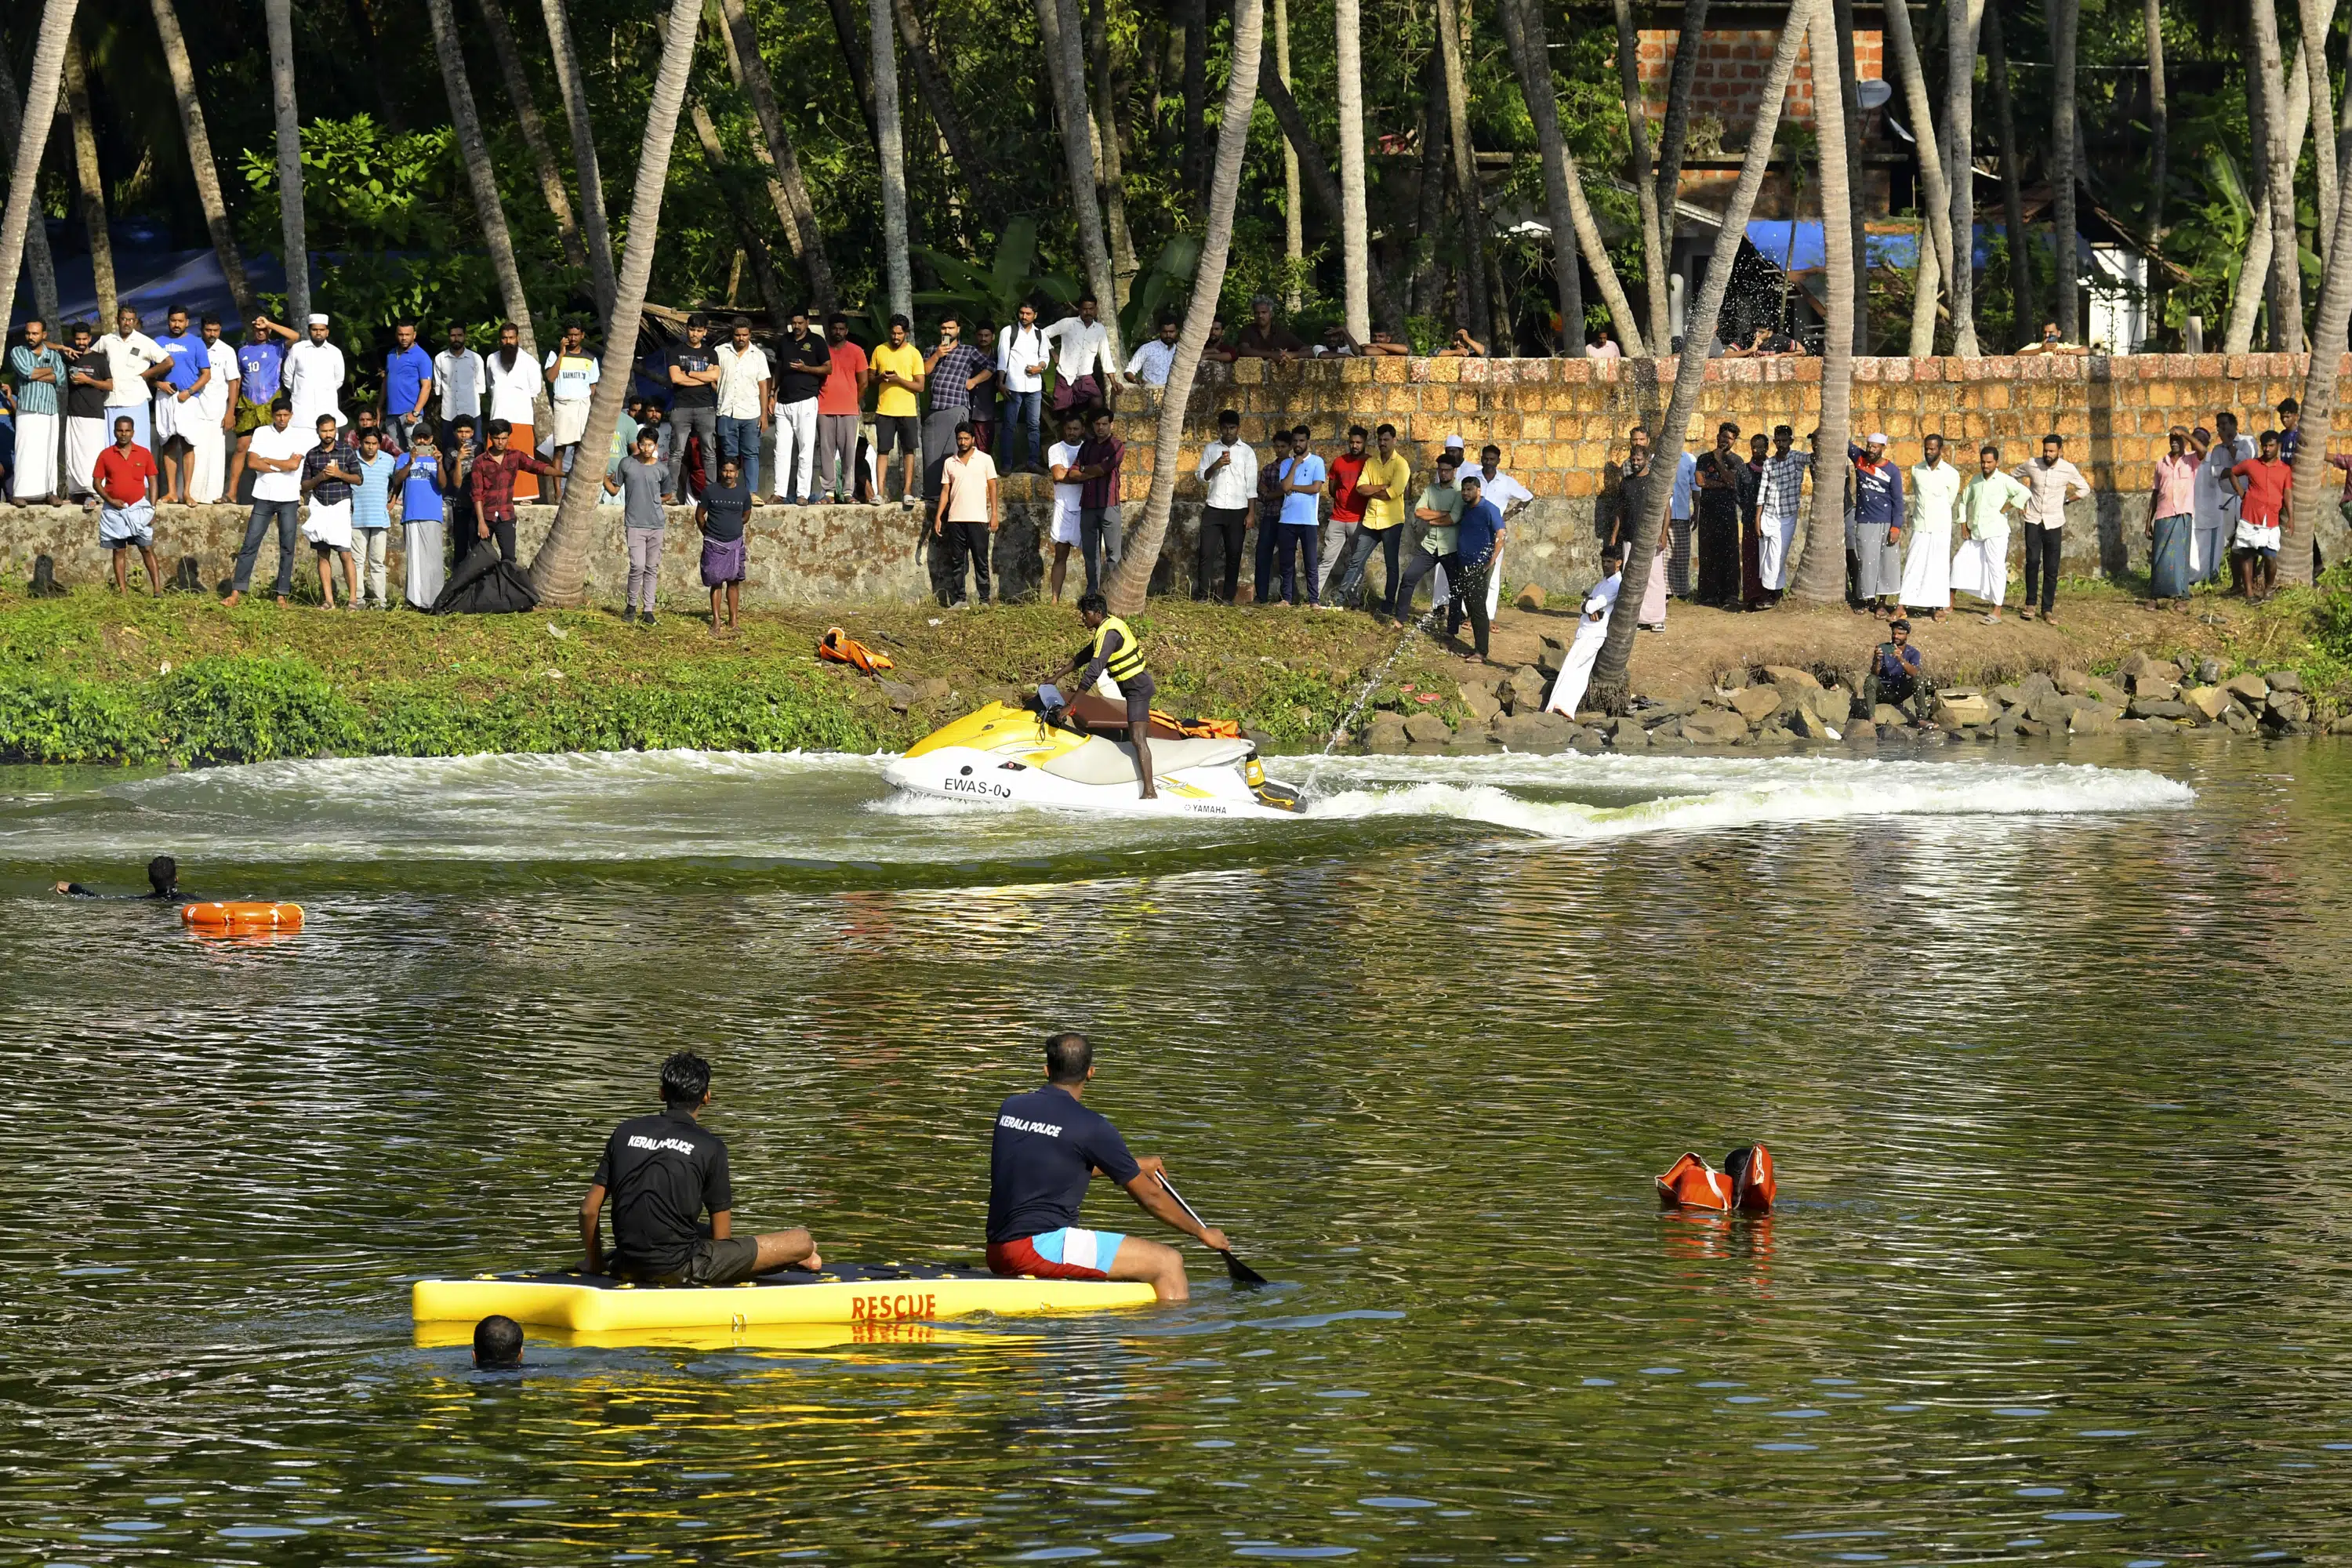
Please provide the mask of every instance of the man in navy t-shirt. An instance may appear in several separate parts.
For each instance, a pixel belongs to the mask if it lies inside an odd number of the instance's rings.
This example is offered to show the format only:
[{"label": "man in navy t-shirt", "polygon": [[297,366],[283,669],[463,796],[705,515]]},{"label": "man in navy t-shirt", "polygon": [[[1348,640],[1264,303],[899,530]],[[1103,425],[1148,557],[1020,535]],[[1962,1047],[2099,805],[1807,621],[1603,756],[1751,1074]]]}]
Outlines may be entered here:
[{"label": "man in navy t-shirt", "polygon": [[1093,1173],[1100,1173],[1121,1184],[1147,1213],[1219,1252],[1231,1250],[1223,1231],[1196,1224],[1159,1180],[1162,1163],[1157,1157],[1136,1158],[1108,1120],[1081,1104],[1093,1071],[1091,1046],[1084,1036],[1069,1031],[1049,1037],[1045,1047],[1047,1082],[1042,1088],[1004,1100],[997,1115],[992,1142],[987,1259],[992,1273],[1051,1279],[1149,1281],[1163,1302],[1186,1300],[1190,1292],[1181,1256],[1175,1248],[1157,1242],[1078,1227],[1079,1208]]}]

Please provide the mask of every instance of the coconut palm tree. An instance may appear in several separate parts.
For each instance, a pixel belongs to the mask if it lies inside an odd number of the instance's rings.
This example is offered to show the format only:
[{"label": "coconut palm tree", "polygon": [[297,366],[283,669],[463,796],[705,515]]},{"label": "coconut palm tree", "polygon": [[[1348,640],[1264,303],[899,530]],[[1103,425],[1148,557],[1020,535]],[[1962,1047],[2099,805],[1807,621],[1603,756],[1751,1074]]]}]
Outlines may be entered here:
[{"label": "coconut palm tree", "polygon": [[[1671,500],[1671,486],[1653,482],[1643,487],[1642,512],[1636,521],[1618,598],[1590,689],[1594,705],[1622,712],[1640,607],[1656,556]],[[1760,89],[1754,129],[1743,157],[1739,176],[1724,212],[1724,233],[1735,235],[1744,232],[1771,159],[1774,139],[1787,89],[1808,32],[1804,8],[1810,0],[1795,0],[1784,23]],[[1708,357],[1701,352],[1679,354],[1673,395],[1658,428],[1654,458],[1657,473],[1674,474],[1704,385]],[[1740,247],[1718,245],[1685,326],[1687,342],[1713,342]]]},{"label": "coconut palm tree", "polygon": [[1573,358],[1584,355],[1582,292],[1576,251],[1580,247],[1612,316],[1623,353],[1640,355],[1643,342],[1582,189],[1580,175],[1559,129],[1555,82],[1549,65],[1549,47],[1541,6],[1533,0],[1501,0],[1498,14],[1537,133],[1546,184],[1548,215],[1552,231],[1554,266],[1562,319],[1562,353]]},{"label": "coconut palm tree", "polygon": [[1820,197],[1823,221],[1827,291],[1818,433],[1812,447],[1814,491],[1806,542],[1797,565],[1792,592],[1800,599],[1826,603],[1843,597],[1843,510],[1851,427],[1851,383],[1857,302],[1850,217],[1853,205],[1847,157],[1848,131],[1842,82],[1823,79],[1838,73],[1837,50],[1823,44],[1836,25],[1831,0],[1803,0],[1810,8]]},{"label": "coconut palm tree", "polygon": [[284,269],[287,287],[287,316],[298,325],[310,313],[310,270],[303,206],[303,176],[290,16],[290,0],[262,0],[270,59]]},{"label": "coconut palm tree", "polygon": [[1090,0],[1087,11],[1087,54],[1099,158],[1097,162],[1097,183],[1106,217],[1110,260],[1117,298],[1111,314],[1126,310],[1134,280],[1140,268],[1134,248],[1126,207],[1124,152],[1117,111],[1118,98],[1112,67],[1110,27],[1107,0]]},{"label": "coconut palm tree", "polygon": [[[1436,29],[1444,89],[1450,148],[1464,244],[1463,294],[1457,303],[1475,331],[1487,332],[1490,319],[1486,287],[1486,226],[1474,148],[1469,131],[1466,76],[1463,63],[1465,16],[1456,0],[1436,0]],[[1705,0],[1691,0],[1703,7]]]},{"label": "coconut palm tree", "polygon": [[[0,301],[13,300],[34,212],[40,169],[61,86],[64,59],[71,42],[76,0],[46,0],[36,46],[24,116],[16,146],[5,210],[0,218]],[[45,314],[55,317],[53,300]]]},{"label": "coconut palm tree", "polygon": [[[1648,341],[1652,352],[1662,353],[1670,341],[1666,269],[1666,221],[1662,216],[1652,175],[1646,110],[1639,85],[1639,41],[1629,0],[1614,0],[1620,84],[1627,122],[1629,143],[1628,177],[1635,191],[1642,233],[1645,288],[1650,326]],[[1633,339],[1627,338],[1622,347],[1631,354]]]},{"label": "coconut palm tree", "polygon": [[212,242],[239,314],[249,317],[255,303],[226,209],[193,69],[173,0],[151,0],[199,200]]},{"label": "coconut palm tree", "polygon": [[1121,362],[1118,324],[1115,309],[1116,287],[1099,204],[1092,143],[1095,132],[1087,84],[1082,35],[1074,0],[1034,0],[1055,102],[1087,285],[1101,308],[1100,318],[1108,331],[1109,358]]},{"label": "coconut palm tree", "polygon": [[583,227],[593,289],[600,316],[611,317],[616,288],[600,169],[584,80],[564,0],[541,0],[557,81],[566,111],[579,188]]},{"label": "coconut palm tree", "polygon": [[1371,329],[1368,283],[1370,235],[1366,183],[1361,57],[1361,26],[1359,0],[1335,0],[1337,89],[1339,177],[1342,214],[1343,300],[1347,332],[1359,342],[1368,342]]},{"label": "coconut palm tree", "polygon": [[2336,231],[2328,241],[2314,329],[2314,342],[2337,351],[2311,353],[2304,389],[2290,508],[2281,534],[2279,562],[2280,580],[2294,585],[2310,583],[2314,557],[2311,546],[2320,510],[2340,493],[2330,480],[2327,458],[2344,344],[2352,327],[2352,202],[2338,202]]},{"label": "coconut palm tree", "polygon": [[[2315,237],[2324,264],[2332,247],[2338,198],[2337,151],[2333,138],[2324,129],[2334,124],[2335,111],[2325,50],[2301,49],[2309,85],[2312,120],[2324,130],[2313,139],[2316,181],[2318,223]],[[2332,29],[2334,0],[2297,0],[2303,40],[2326,40]]]},{"label": "coconut palm tree", "polygon": [[1665,234],[1672,236],[1689,126],[1691,96],[1706,30],[1707,0],[1684,0],[1677,33],[1675,59],[1669,74],[1665,103],[1659,129],[1654,202],[1664,217]]},{"label": "coconut palm tree", "polygon": [[1994,101],[2014,331],[2022,341],[2038,317],[2030,261],[2029,240],[2022,217],[2022,184],[2000,5],[1990,5],[1983,15],[1983,36],[1989,79]]},{"label": "coconut palm tree", "polygon": [[[600,465],[610,446],[633,379],[624,369],[635,362],[637,340],[658,233],[674,141],[694,55],[702,0],[672,0],[664,31],[658,68],[652,88],[613,309],[609,312],[604,360],[621,373],[604,376],[593,392],[580,449]],[[543,605],[577,606],[584,601],[589,525],[601,499],[600,485],[567,484],[548,536],[532,561],[530,573],[533,592]]]},{"label": "coconut palm tree", "polygon": [[801,164],[784,125],[755,30],[743,0],[721,0],[731,74],[751,101],[761,131],[767,162],[772,171],[772,197],[779,197],[778,218],[807,278],[814,305],[828,314],[837,306],[836,288]]},{"label": "coconut palm tree", "polygon": [[[55,332],[59,320],[59,300],[52,257],[47,245],[45,223],[26,223],[22,247],[22,265],[30,277],[36,311]],[[13,170],[22,126],[22,109],[11,71],[0,66],[0,155]],[[8,297],[13,299],[13,282]]]},{"label": "coconut palm tree", "polygon": [[[2162,34],[2162,0],[2146,0],[2144,20],[2145,42],[2150,86],[2151,146],[2150,201],[2146,221],[2151,254],[2162,261],[2169,145],[2167,79]],[[2164,319],[2162,269],[2161,264],[2151,270],[2153,296],[2148,319],[2152,326],[2160,326]]]},{"label": "coconut palm tree", "polygon": [[1984,0],[1947,0],[1947,97],[1944,142],[1948,203],[1947,226],[1957,258],[1964,246],[1967,260],[1957,262],[1945,281],[1953,318],[1954,353],[1964,358],[1978,357],[1980,352],[1975,322],[1973,263],[1975,216],[1973,160],[1973,84]]},{"label": "coconut palm tree", "polygon": [[1122,561],[1111,579],[1107,595],[1114,614],[1129,616],[1141,612],[1170,521],[1185,418],[1195,376],[1217,309],[1230,252],[1237,195],[1261,69],[1263,0],[1234,0],[1231,70],[1214,154],[1202,250],[1194,271],[1189,305],[1160,403],[1150,487],[1142,521],[1129,540]]},{"label": "coconut palm tree", "polygon": [[556,222],[561,245],[571,268],[586,270],[587,254],[580,226],[557,164],[509,21],[500,0],[479,0],[485,26],[546,205]]},{"label": "coconut palm tree", "polygon": [[[2280,134],[2289,120],[2276,15],[2269,0],[2253,0],[2247,9],[2254,47],[2247,68],[2257,88],[2268,137],[2263,148],[2263,170],[2270,204],[2272,251],[2267,302],[2270,308],[2270,347],[2276,352],[2298,352],[2302,347],[2302,299],[2294,177],[2303,138]],[[2070,13],[2078,0],[2054,0],[2053,10]],[[2071,64],[2071,53],[2058,63],[2063,67]],[[2071,110],[2071,89],[2063,95]]]},{"label": "coconut palm tree", "polygon": [[[908,251],[905,147],[898,73],[894,20],[889,0],[869,0],[868,31],[869,68],[874,92],[876,141],[880,179],[887,288],[890,311],[911,318],[913,313],[911,276]],[[1039,0],[1040,7],[1050,5],[1053,0]]]},{"label": "coconut palm tree", "polygon": [[[1836,38],[1835,59],[1841,94],[1841,113],[1851,132],[1846,139],[1846,188],[1856,195],[1863,189],[1863,169],[1859,131],[1860,112],[1854,47],[1855,28],[1853,0],[1832,0]],[[1849,202],[1849,258],[1857,307],[1853,315],[1853,353],[1867,356],[1873,353],[1864,212],[1859,200]]]},{"label": "coconut palm tree", "polygon": [[529,304],[463,58],[450,0],[426,0],[429,24],[450,110],[454,131],[506,316],[517,325],[523,357],[537,364],[538,350]]},{"label": "coconut palm tree", "polygon": [[[1299,279],[1304,268],[1304,241],[1300,161],[1297,152],[1286,134],[1283,149],[1285,177],[1285,255],[1288,268],[1284,295],[1285,310],[1295,313],[1304,305]],[[1291,86],[1291,58],[1287,0],[1273,0],[1276,74],[1286,92]]]},{"label": "coconut palm tree", "polygon": [[[2045,7],[2052,54],[2052,130],[2046,158],[2051,195],[2055,263],[2055,317],[2062,337],[2070,342],[2079,341],[2080,324],[2076,204],[2077,100],[2075,78],[2079,28],[2079,0],[2049,0]],[[2254,0],[2252,10],[2268,12],[2272,0]]]},{"label": "coconut palm tree", "polygon": [[96,300],[100,319],[111,329],[117,308],[118,293],[107,211],[104,183],[99,159],[88,84],[87,62],[83,47],[77,37],[65,58],[65,84],[80,205],[91,255]]},{"label": "coconut palm tree", "polygon": [[[2250,193],[2252,210],[2245,253],[2238,271],[2223,336],[2224,353],[2249,353],[2272,272],[2271,264],[2275,238],[2270,185],[2266,177],[2257,181]],[[2290,146],[2299,148],[2308,125],[2310,99],[2301,44],[2293,68],[2287,74],[2284,133]],[[2263,112],[2263,98],[2250,71],[2249,96],[2252,154],[2256,165],[2267,168],[2267,148],[2276,133]]]},{"label": "coconut palm tree", "polygon": [[1933,120],[1928,88],[1906,5],[1885,6],[1886,37],[1902,76],[1907,110],[1913,120],[1924,194],[1927,247],[1923,245],[1920,286],[1916,289],[1909,349],[1914,358],[1933,354],[1937,294],[1936,280],[1953,278],[1955,233],[1951,221],[1951,198]]}]

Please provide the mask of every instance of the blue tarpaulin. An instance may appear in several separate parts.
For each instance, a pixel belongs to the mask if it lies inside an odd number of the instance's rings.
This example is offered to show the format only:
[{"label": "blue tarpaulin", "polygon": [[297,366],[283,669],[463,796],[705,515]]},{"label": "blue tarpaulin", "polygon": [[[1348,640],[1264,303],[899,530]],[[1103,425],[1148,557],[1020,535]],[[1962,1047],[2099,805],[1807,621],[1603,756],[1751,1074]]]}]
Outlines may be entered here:
[{"label": "blue tarpaulin", "polygon": [[[139,310],[143,320],[159,327],[163,311],[174,303],[184,304],[197,317],[210,311],[223,321],[226,337],[234,342],[243,339],[237,307],[214,249],[208,248],[163,251],[116,250],[113,256],[120,302]],[[56,268],[61,315],[66,321],[91,321],[101,333],[111,329],[111,322],[97,322],[97,303],[91,258],[86,253],[58,258]],[[275,256],[260,255],[243,258],[249,285],[258,293],[283,293],[283,271]],[[29,273],[21,270],[10,324],[12,332],[34,313]]]},{"label": "blue tarpaulin", "polygon": [[[1746,231],[1748,241],[1766,260],[1796,272],[1819,270],[1826,265],[1823,228],[1820,220],[1751,219]],[[1870,232],[1865,236],[1866,255],[1870,265],[1908,269],[1916,265],[1916,232]],[[1990,239],[2004,232],[2003,226],[1976,225],[1973,249],[1974,265],[1980,269],[1990,263]],[[2077,241],[2084,267],[2090,265],[2090,243],[2078,235]],[[2047,237],[2034,230],[2032,237],[2046,247]],[[1790,250],[1793,228],[1793,256]]]}]

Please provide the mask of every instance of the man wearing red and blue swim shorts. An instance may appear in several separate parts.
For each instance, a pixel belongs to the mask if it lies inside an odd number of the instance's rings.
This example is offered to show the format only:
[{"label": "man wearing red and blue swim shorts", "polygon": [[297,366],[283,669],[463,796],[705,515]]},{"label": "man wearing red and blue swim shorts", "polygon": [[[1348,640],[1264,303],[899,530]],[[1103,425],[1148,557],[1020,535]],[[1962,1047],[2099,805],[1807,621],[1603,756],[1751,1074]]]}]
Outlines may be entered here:
[{"label": "man wearing red and blue swim shorts", "polygon": [[1084,1036],[1069,1031],[1050,1037],[1045,1047],[1047,1081],[1042,1088],[1003,1100],[993,1131],[987,1262],[996,1275],[1090,1280],[1150,1281],[1163,1303],[1188,1300],[1189,1287],[1181,1256],[1173,1247],[1121,1234],[1084,1229],[1077,1225],[1081,1203],[1092,1176],[1098,1173],[1121,1184],[1148,1214],[1218,1252],[1231,1249],[1222,1230],[1201,1226],[1186,1214],[1160,1181],[1160,1159],[1133,1156],[1110,1121],[1081,1103],[1094,1069],[1092,1047]]}]

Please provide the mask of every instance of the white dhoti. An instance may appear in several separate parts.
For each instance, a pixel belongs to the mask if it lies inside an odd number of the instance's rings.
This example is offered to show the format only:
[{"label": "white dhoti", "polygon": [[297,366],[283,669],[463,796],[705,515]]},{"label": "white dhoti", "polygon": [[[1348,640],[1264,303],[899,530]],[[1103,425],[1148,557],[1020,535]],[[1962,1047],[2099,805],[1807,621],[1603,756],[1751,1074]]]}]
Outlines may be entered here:
[{"label": "white dhoti", "polygon": [[1966,593],[1985,601],[1997,609],[2001,605],[2006,585],[2009,531],[2001,530],[1965,541],[1952,558],[1948,586],[1951,593]]},{"label": "white dhoti", "polygon": [[1670,551],[1662,547],[1654,558],[1637,624],[1663,628],[1667,619]]},{"label": "white dhoti", "polygon": [[181,400],[175,392],[167,388],[157,392],[152,400],[152,426],[156,450],[160,448],[175,436],[186,440],[190,433],[181,427],[184,421],[193,421],[195,412],[193,403]]},{"label": "white dhoti", "polygon": [[352,544],[352,502],[347,500],[329,503],[313,500],[300,529],[303,537],[313,543],[348,552]]},{"label": "white dhoti", "polygon": [[1951,559],[1949,552],[1949,530],[1948,526],[1916,527],[1908,531],[1898,603],[1906,607],[1948,608],[1951,590]]},{"label": "white dhoti", "polygon": [[66,459],[67,474],[72,494],[86,496],[94,493],[94,465],[99,456],[110,442],[108,422],[104,417],[68,417],[66,421]]},{"label": "white dhoti", "polygon": [[1797,514],[1761,518],[1758,533],[1759,580],[1768,591],[1781,592],[1786,590],[1790,551],[1798,525]]},{"label": "white dhoti", "polygon": [[58,458],[61,420],[54,414],[18,414],[16,422],[16,465],[13,498],[19,501],[32,501],[60,494]]},{"label": "white dhoti", "polygon": [[582,440],[587,424],[590,404],[587,399],[558,400],[551,403],[551,441],[553,447],[575,446]]},{"label": "white dhoti", "polygon": [[[1597,658],[1607,637],[1612,616],[1622,588],[1622,574],[1613,574],[1596,585],[1584,600],[1575,635],[1546,705],[1547,710],[1573,717],[1586,691]],[[1664,592],[1664,574],[1662,569],[1654,580]]]},{"label": "white dhoti", "polygon": [[404,595],[409,604],[419,610],[429,610],[439,596],[445,584],[444,525],[441,520],[426,520],[404,523]]},{"label": "white dhoti", "polygon": [[206,505],[222,501],[225,483],[225,435],[215,420],[191,424],[182,429],[182,436],[191,444],[192,458],[187,499],[191,504]]},{"label": "white dhoti", "polygon": [[2235,526],[2235,517],[2228,512],[2200,513],[2195,514],[2189,542],[2189,581],[2192,584],[2212,580],[2220,575],[2226,561],[2230,540]]},{"label": "white dhoti", "polygon": [[315,437],[317,421],[321,416],[331,416],[335,418],[339,432],[347,423],[337,399],[330,399],[323,402],[297,402],[292,405],[289,427],[301,433],[306,437]]}]

